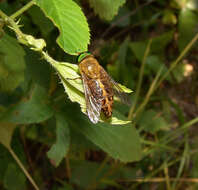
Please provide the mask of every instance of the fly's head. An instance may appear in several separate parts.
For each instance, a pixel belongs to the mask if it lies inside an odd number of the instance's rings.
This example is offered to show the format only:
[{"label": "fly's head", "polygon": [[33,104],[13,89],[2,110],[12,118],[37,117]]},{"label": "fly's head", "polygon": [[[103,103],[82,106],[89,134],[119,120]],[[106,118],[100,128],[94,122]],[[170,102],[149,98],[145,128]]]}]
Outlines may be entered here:
[{"label": "fly's head", "polygon": [[87,55],[80,61],[79,66],[80,72],[85,74],[85,75],[91,79],[98,79],[100,76],[100,66],[97,60],[91,55]]}]

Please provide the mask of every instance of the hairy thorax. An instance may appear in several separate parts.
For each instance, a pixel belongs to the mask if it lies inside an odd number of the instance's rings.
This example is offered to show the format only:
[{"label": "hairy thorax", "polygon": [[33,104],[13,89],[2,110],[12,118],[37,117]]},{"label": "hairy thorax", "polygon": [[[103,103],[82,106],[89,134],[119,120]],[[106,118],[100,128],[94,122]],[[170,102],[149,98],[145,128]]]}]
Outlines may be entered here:
[{"label": "hairy thorax", "polygon": [[100,78],[100,66],[97,60],[92,56],[88,56],[87,58],[81,61],[79,65],[80,69],[80,71],[84,73],[85,75],[91,79],[95,79]]}]

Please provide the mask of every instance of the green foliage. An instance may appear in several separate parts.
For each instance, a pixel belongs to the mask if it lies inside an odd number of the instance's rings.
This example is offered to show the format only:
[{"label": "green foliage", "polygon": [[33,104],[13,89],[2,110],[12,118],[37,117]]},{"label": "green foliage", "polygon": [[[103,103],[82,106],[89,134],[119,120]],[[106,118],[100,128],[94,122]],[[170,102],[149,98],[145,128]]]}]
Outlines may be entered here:
[{"label": "green foliage", "polygon": [[7,148],[11,147],[10,146],[11,141],[14,130],[16,127],[16,125],[14,124],[1,122],[0,125],[0,143],[2,144]]},{"label": "green foliage", "polygon": [[141,129],[154,134],[158,131],[163,130],[167,130],[169,129],[169,125],[162,116],[159,115],[156,111],[152,110],[148,110],[144,112],[143,111],[141,118],[138,122],[139,125]]},{"label": "green foliage", "polygon": [[45,89],[39,85],[35,85],[35,86],[31,92],[32,93],[25,98],[21,100],[22,101],[16,104],[17,105],[10,106],[0,119],[2,121],[4,121],[19,124],[25,124],[38,123],[50,118],[53,114],[53,110],[52,109],[49,105],[49,101],[47,97],[47,93]]},{"label": "green foliage", "polygon": [[179,48],[181,52],[185,47],[187,44],[197,32],[197,27],[198,13],[195,12],[190,9],[186,8],[180,12],[179,19],[179,42]]},{"label": "green foliage", "polygon": [[24,79],[25,61],[24,59],[25,53],[22,47],[18,44],[17,40],[10,36],[6,34],[0,39],[0,90],[3,91],[13,91]]},{"label": "green foliage", "polygon": [[[68,113],[70,111],[67,111],[67,114],[70,118],[72,127],[74,127],[88,139],[105,151],[114,158],[120,160],[124,162],[136,161],[140,159],[141,153],[140,141],[139,136],[135,128],[129,124],[124,126],[120,125],[110,125],[106,123],[102,123],[96,124],[94,125],[90,122],[81,114],[76,115],[72,117],[71,116],[74,113]],[[78,121],[82,121],[81,122],[79,127]],[[77,129],[80,127],[80,130]]]},{"label": "green foliage", "polygon": [[[198,36],[196,26],[198,7],[197,0],[143,1],[105,0],[69,0],[65,1],[57,0],[13,0],[0,2],[0,172],[0,189],[48,189],[57,190],[70,189],[153,189],[154,181],[156,189],[194,189],[198,187],[191,183],[197,176],[197,133],[196,126],[198,121],[197,74],[197,44]],[[124,105],[119,96],[114,98],[112,118],[107,119],[102,111],[100,121],[95,125],[88,119],[83,85],[78,66],[79,62],[88,51],[88,46],[91,53],[119,85],[131,101],[131,105]],[[90,32],[92,35],[90,44]]]},{"label": "green foliage", "polygon": [[26,185],[26,179],[24,175],[19,169],[19,168],[15,167],[17,166],[15,165],[11,163],[12,164],[9,164],[6,172],[4,178],[4,182],[6,189],[12,190],[19,189],[25,189]]},{"label": "green foliage", "polygon": [[68,125],[66,120],[63,115],[57,114],[56,117],[56,142],[51,148],[48,152],[47,154],[48,156],[56,166],[58,166],[62,160],[66,155],[68,151],[70,143],[70,138]]},{"label": "green foliage", "polygon": [[69,54],[78,54],[76,53],[87,51],[87,47],[89,43],[90,38],[89,33],[89,29],[88,24],[85,17],[80,8],[76,3],[71,0],[64,1],[60,0],[41,0],[35,0],[36,4],[43,10],[47,17],[51,19],[53,23],[57,26],[60,32],[60,34],[57,40],[57,42],[61,48],[63,48],[64,51]]},{"label": "green foliage", "polygon": [[46,36],[51,33],[54,28],[53,24],[50,20],[45,17],[44,13],[38,8],[40,7],[34,6],[32,7],[28,10],[28,12],[32,19],[33,23],[39,27],[43,36],[48,37]]},{"label": "green foliage", "polygon": [[118,9],[125,3],[125,0],[89,0],[90,5],[94,10],[95,14],[97,14],[101,17],[100,18],[107,20],[112,20],[113,17],[118,13]]}]

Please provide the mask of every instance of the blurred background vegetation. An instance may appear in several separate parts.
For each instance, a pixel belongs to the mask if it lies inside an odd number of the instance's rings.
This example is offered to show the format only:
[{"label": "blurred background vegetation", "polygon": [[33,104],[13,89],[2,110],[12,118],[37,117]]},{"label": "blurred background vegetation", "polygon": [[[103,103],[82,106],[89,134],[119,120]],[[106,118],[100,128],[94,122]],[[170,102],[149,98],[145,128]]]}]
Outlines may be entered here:
[{"label": "blurred background vegetation", "polygon": [[[122,189],[141,189],[194,190],[198,189],[198,139],[197,135],[198,109],[197,40],[198,36],[198,0],[125,0],[109,0],[105,2],[101,0],[76,0],[75,2],[81,7],[89,25],[91,36],[89,50],[112,77],[116,81],[126,86],[134,91],[130,96],[132,103],[131,107],[124,105],[117,101],[114,106],[115,111],[120,117],[133,121],[126,126],[112,126],[102,123],[95,125],[90,123],[86,115],[81,113],[80,106],[70,101],[64,91],[59,79],[54,70],[39,54],[18,43],[13,32],[9,29],[0,24],[0,149],[0,189],[14,190],[19,189],[48,189],[52,190],[95,189],[113,190]],[[59,31],[37,6],[33,6],[20,16],[21,31],[37,38],[44,38],[47,44],[47,51],[54,60],[76,63],[76,57],[65,53],[56,43]],[[0,0],[0,10],[9,15],[13,14],[30,1],[24,0]],[[100,7],[100,1],[105,3],[106,7]],[[29,183],[27,175],[32,184],[36,183],[33,188]],[[119,10],[112,13],[110,8]],[[25,177],[24,168],[29,172]]]}]

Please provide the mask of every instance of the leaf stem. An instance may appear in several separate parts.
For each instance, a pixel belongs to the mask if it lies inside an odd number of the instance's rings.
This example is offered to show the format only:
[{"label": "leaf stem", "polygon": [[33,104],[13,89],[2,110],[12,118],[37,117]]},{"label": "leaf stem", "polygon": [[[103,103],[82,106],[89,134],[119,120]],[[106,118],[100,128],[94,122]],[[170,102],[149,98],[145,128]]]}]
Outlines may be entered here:
[{"label": "leaf stem", "polygon": [[17,156],[13,150],[9,147],[8,150],[12,156],[19,166],[26,176],[35,189],[35,190],[39,190],[38,186],[36,184],[33,179],[27,171]]},{"label": "leaf stem", "polygon": [[[44,52],[43,49],[45,46],[45,41],[42,39],[37,39],[30,35],[24,34],[20,29],[19,25],[13,19],[14,16],[10,17],[6,15],[3,11],[0,10],[0,16],[3,20],[3,22],[7,24],[15,33],[19,42],[27,46],[30,46],[31,49],[35,51],[40,52],[44,59],[52,65],[59,63],[56,61],[51,57],[46,53],[48,52]],[[34,1],[32,1],[26,6],[30,6],[33,5]],[[25,10],[24,6],[22,9]]]},{"label": "leaf stem", "polygon": [[18,23],[15,23],[13,19],[7,16],[4,12],[0,10],[0,16],[6,24],[8,24],[13,31],[14,29],[14,31],[16,34],[18,39],[22,38],[23,34],[24,35],[17,24]]},{"label": "leaf stem", "polygon": [[29,9],[29,8],[35,4],[35,1],[33,0],[29,2],[24,6],[20,9],[10,16],[10,18],[14,19],[19,16],[24,12]]},{"label": "leaf stem", "polygon": [[1,16],[3,20],[7,19],[8,17],[4,12],[0,10],[0,18]]}]

